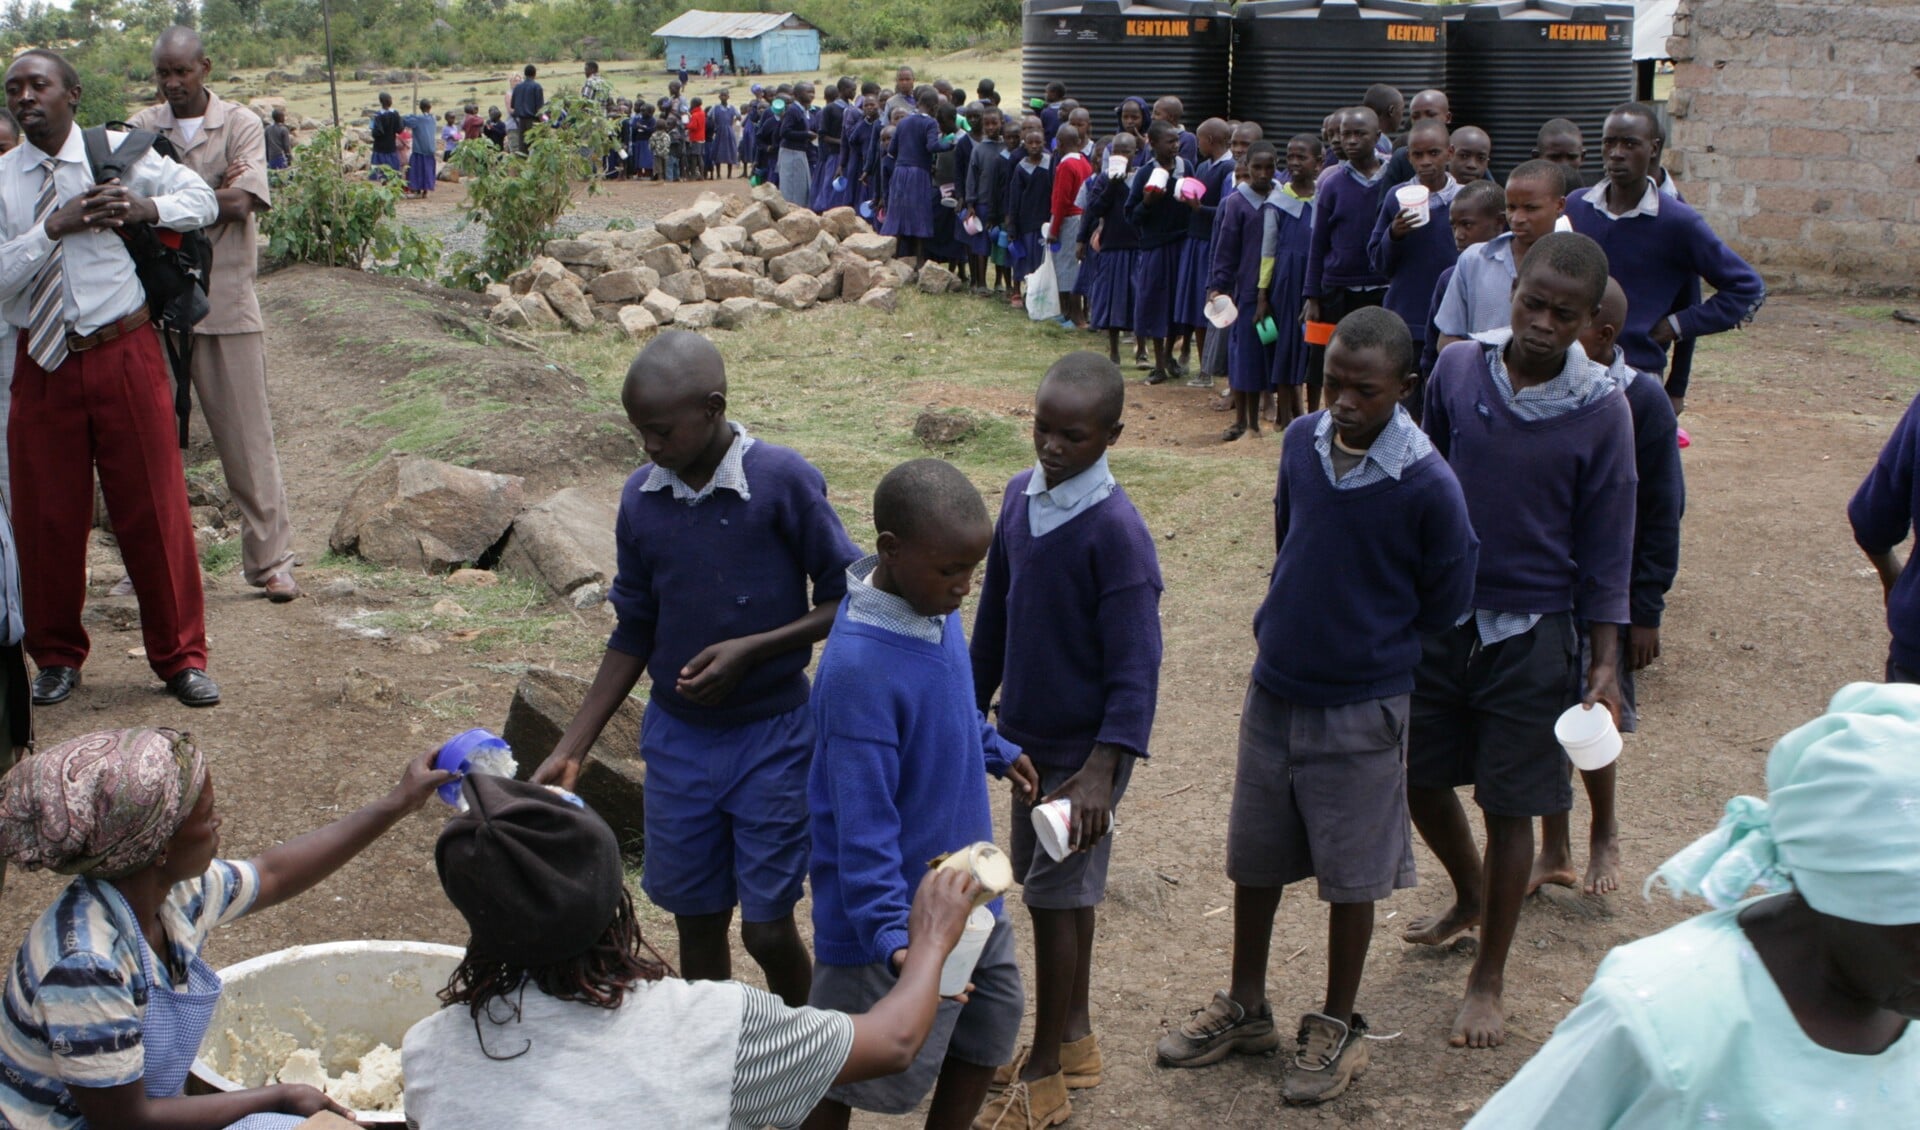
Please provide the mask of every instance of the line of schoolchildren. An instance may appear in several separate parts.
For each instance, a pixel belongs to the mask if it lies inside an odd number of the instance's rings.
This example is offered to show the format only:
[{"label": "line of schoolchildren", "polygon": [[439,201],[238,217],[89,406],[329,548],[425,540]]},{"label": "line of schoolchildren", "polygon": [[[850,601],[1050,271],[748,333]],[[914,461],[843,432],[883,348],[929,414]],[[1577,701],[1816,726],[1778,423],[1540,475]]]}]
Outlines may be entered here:
[{"label": "line of schoolchildren", "polygon": [[[1682,492],[1675,411],[1658,372],[1671,341],[1740,325],[1765,297],[1758,278],[1648,172],[1660,138],[1644,107],[1622,106],[1606,122],[1606,181],[1580,195],[1570,232],[1552,232],[1566,178],[1538,161],[1515,169],[1500,200],[1485,177],[1485,133],[1445,129],[1444,100],[1409,133],[1403,159],[1430,199],[1424,224],[1390,199],[1380,121],[1398,119],[1397,96],[1332,116],[1344,159],[1318,172],[1319,138],[1290,138],[1283,185],[1278,151],[1251,127],[1180,129],[1178,104],[1123,103],[1118,133],[1098,152],[1056,103],[1052,152],[1043,114],[1024,116],[1004,157],[996,107],[969,114],[971,151],[952,171],[961,220],[997,198],[1012,287],[1070,234],[1092,328],[1113,330],[1130,292],[1129,327],[1169,376],[1183,323],[1170,302],[1191,262],[1205,263],[1202,297],[1229,296],[1245,321],[1340,318],[1327,343],[1302,349],[1233,324],[1223,344],[1243,427],[1257,427],[1259,394],[1282,382],[1324,388],[1325,412],[1291,402],[1275,498],[1276,555],[1243,716],[1226,862],[1236,892],[1232,983],[1158,1043],[1160,1062],[1188,1068],[1279,1046],[1265,983],[1271,930],[1285,884],[1313,876],[1331,908],[1326,998],[1299,1020],[1284,1097],[1305,1104],[1337,1097],[1368,1064],[1367,1023],[1355,1009],[1378,900],[1413,884],[1412,827],[1448,872],[1453,905],[1408,927],[1406,941],[1440,946],[1470,928],[1483,933],[1450,1042],[1481,1048],[1502,1043],[1504,967],[1525,895],[1543,882],[1570,884],[1570,767],[1552,731],[1560,712],[1582,702],[1633,729],[1631,673],[1657,657],[1663,599],[1677,568]],[[643,672],[653,680],[640,746],[649,775],[644,891],[675,917],[684,974],[730,977],[728,930],[737,905],[745,948],[786,1003],[857,1012],[885,997],[906,960],[909,908],[928,859],[993,834],[985,773],[1012,780],[1011,847],[1036,945],[1032,1041],[1015,1052],[1025,995],[1000,907],[966,1000],[945,1002],[907,1072],[827,1089],[807,1126],[846,1126],[851,1107],[904,1114],[932,1093],[928,1126],[1054,1126],[1071,1116],[1070,1090],[1098,1085],[1103,1065],[1087,996],[1114,811],[1147,749],[1157,691],[1161,581],[1151,535],[1107,465],[1126,394],[1116,354],[1070,353],[1046,373],[1033,409],[1036,467],[1011,479],[996,523],[963,475],[929,459],[895,468],[874,495],[875,553],[855,550],[810,463],[728,421],[724,365],[704,338],[676,332],[650,343],[630,369],[623,400],[650,458],[622,492],[615,631],[590,694],[538,778],[566,780]],[[945,191],[934,159],[960,142],[943,95],[921,89],[872,137],[891,226],[911,240]],[[1584,775],[1594,814],[1586,890],[1613,890],[1620,865],[1611,768]],[[1033,806],[1070,800],[1069,855],[1036,851]],[[1212,204],[1157,189],[1225,163]],[[983,559],[987,567],[971,646],[956,616]],[[838,128],[877,124],[875,90],[843,106]],[[1454,790],[1471,784],[1488,832],[1483,854]],[[814,896],[811,962],[792,914],[807,880]],[[1682,306],[1690,271],[1717,286],[1712,302]],[[1200,207],[1211,207],[1205,254],[1188,255]],[[803,670],[820,640],[828,640],[811,690]],[[822,158],[825,171],[861,164],[843,150]],[[1437,335],[1437,357],[1423,374],[1420,344]],[[1536,860],[1532,820],[1547,821]],[[1484,292],[1505,271],[1503,299]]]}]

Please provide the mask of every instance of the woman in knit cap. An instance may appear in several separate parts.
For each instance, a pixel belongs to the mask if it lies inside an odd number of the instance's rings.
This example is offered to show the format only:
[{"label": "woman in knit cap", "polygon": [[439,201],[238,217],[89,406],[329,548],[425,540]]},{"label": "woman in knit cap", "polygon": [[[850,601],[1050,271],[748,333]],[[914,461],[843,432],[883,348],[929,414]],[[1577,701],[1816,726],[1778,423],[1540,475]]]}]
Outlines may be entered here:
[{"label": "woman in knit cap", "polygon": [[188,735],[167,729],[131,729],[88,734],[25,759],[0,782],[0,854],[16,865],[77,876],[30,929],[7,978],[0,1016],[0,1125],[25,1130],[155,1130],[178,1127],[283,1130],[322,1110],[346,1113],[314,1087],[278,1085],[220,1095],[186,1097],[181,1092],[221,991],[220,979],[200,956],[213,928],[290,899],[319,883],[419,806],[450,775],[431,769],[431,753],[416,759],[386,798],[244,862],[218,859],[220,819],[209,769]]},{"label": "woman in knit cap", "polygon": [[[1678,895],[1699,895],[1717,909],[1609,954],[1582,1000],[1530,1062],[1481,1111],[1468,1130],[1726,1126],[1749,1130],[1911,1126],[1920,1108],[1920,1036],[1908,1023],[1920,1018],[1920,686],[1854,684],[1837,693],[1826,715],[1786,735],[1773,750],[1767,765],[1768,800],[1735,796],[1718,828],[1663,864],[1646,884],[1666,883]],[[1752,887],[1777,892],[1743,902]]]},{"label": "woman in knit cap", "polygon": [[941,966],[960,935],[979,884],[955,871],[931,872],[916,894],[910,917],[908,956],[893,990],[862,1016],[787,1005],[767,992],[734,982],[682,982],[640,935],[616,837],[606,823],[567,793],[504,778],[475,776],[462,784],[469,811],[448,821],[435,852],[443,889],[471,927],[468,953],[440,997],[449,1007],[413,1026],[403,1041],[406,1116],[416,1130],[564,1126],[569,1130],[629,1130],[640,1126],[696,1130],[799,1125],[829,1086],[899,1073],[912,1064],[936,1017]]}]

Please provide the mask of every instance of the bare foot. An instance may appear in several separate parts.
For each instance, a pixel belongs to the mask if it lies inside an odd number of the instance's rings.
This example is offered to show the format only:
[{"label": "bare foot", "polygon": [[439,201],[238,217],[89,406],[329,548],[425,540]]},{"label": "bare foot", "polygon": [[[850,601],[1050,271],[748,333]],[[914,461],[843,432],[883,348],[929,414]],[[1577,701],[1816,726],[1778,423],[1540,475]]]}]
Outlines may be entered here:
[{"label": "bare foot", "polygon": [[1534,860],[1526,892],[1530,897],[1543,885],[1551,884],[1573,888],[1578,881],[1578,876],[1568,861],[1563,858],[1550,859],[1544,854]]},{"label": "bare foot", "polygon": [[1450,1045],[1454,1047],[1487,1048],[1497,1047],[1504,1043],[1504,1012],[1499,994],[1469,989],[1464,999],[1449,1039]]},{"label": "bare foot", "polygon": [[1620,852],[1617,836],[1592,841],[1590,849],[1590,857],[1584,887],[1587,894],[1600,895],[1618,890],[1618,877],[1620,861]]},{"label": "bare foot", "polygon": [[1409,943],[1427,945],[1442,945],[1458,934],[1478,926],[1480,922],[1480,913],[1477,908],[1467,909],[1456,903],[1440,915],[1419,918],[1410,923],[1403,935],[1403,940]]}]

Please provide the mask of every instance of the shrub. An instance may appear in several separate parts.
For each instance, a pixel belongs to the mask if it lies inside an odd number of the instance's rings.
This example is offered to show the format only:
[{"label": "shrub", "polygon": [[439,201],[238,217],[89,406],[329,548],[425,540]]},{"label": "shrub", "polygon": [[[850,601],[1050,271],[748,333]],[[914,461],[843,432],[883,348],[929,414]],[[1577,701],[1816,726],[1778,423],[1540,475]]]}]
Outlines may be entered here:
[{"label": "shrub", "polygon": [[269,258],[277,262],[376,269],[384,272],[424,278],[432,278],[440,258],[439,240],[402,225],[396,217],[401,190],[397,183],[367,180],[349,171],[340,157],[342,134],[338,127],[321,130],[310,143],[295,150],[292,166],[277,186],[273,209],[264,215]]}]

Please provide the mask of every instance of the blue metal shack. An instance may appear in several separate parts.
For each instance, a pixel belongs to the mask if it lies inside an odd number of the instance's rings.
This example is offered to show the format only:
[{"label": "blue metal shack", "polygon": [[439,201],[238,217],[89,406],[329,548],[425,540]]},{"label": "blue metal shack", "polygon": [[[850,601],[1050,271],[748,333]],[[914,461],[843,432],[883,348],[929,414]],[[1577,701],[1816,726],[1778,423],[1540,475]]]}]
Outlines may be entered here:
[{"label": "blue metal shack", "polygon": [[820,63],[820,33],[814,26],[790,12],[721,12],[689,10],[655,31],[652,36],[663,39],[663,57],[669,71],[679,70],[683,59],[686,70],[697,74],[710,59],[735,74],[803,72],[817,70]]}]

